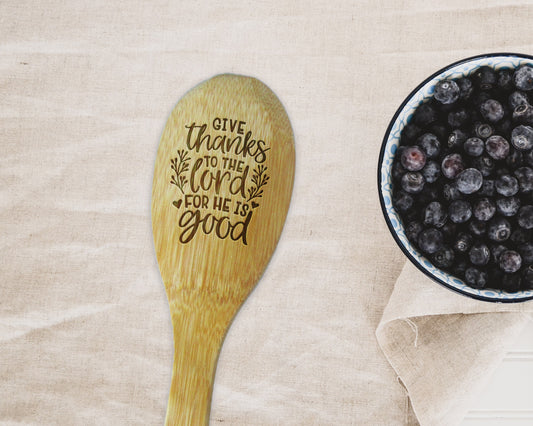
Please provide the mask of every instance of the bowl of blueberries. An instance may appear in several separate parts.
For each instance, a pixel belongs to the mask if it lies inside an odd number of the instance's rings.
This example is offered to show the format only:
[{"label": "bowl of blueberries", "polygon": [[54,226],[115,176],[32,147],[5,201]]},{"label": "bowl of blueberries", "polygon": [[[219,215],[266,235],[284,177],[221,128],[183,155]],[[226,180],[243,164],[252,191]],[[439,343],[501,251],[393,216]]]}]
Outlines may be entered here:
[{"label": "bowl of blueberries", "polygon": [[386,132],[379,157],[378,182],[380,200],[386,223],[400,248],[415,266],[438,283],[469,297],[494,302],[517,302],[533,299],[533,56],[507,53],[496,53],[476,56],[453,63],[430,76],[411,92],[395,113]]}]

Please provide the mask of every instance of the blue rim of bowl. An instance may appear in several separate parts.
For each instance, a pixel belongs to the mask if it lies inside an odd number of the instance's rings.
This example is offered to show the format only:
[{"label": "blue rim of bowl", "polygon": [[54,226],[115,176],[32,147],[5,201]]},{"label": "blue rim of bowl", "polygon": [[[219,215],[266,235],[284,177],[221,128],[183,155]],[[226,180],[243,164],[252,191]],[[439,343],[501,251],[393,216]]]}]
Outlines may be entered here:
[{"label": "blue rim of bowl", "polygon": [[[517,60],[522,59],[528,61],[533,65],[533,56],[519,53],[489,53],[469,57],[455,62],[437,71],[428,77],[413,90],[409,94],[404,100],[396,111],[387,128],[380,151],[377,171],[379,200],[384,217],[392,236],[402,251],[413,264],[428,277],[447,288],[463,295],[482,301],[501,303],[517,303],[533,299],[533,290],[510,293],[493,289],[475,289],[466,285],[463,281],[435,267],[415,248],[411,246],[412,253],[406,245],[399,237],[388,213],[383,191],[383,173],[384,169],[383,162],[391,138],[390,134],[398,119],[410,101],[431,81],[447,73],[452,71],[460,66],[485,59],[496,58],[513,58]],[[447,282],[434,273],[443,276],[449,276],[455,283]],[[424,102],[429,97],[422,97],[417,106]],[[403,226],[398,219],[398,225],[403,231]],[[433,272],[425,268],[432,267]],[[420,263],[422,262],[427,266],[425,267]]]}]

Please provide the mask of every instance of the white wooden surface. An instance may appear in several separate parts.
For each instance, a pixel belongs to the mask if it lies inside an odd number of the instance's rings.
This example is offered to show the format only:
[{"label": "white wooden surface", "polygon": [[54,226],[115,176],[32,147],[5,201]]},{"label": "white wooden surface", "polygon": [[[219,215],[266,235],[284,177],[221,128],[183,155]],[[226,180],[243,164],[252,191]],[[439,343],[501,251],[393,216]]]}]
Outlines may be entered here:
[{"label": "white wooden surface", "polygon": [[494,374],[484,391],[476,398],[470,411],[461,426],[518,426],[533,425],[533,323],[523,333]]}]

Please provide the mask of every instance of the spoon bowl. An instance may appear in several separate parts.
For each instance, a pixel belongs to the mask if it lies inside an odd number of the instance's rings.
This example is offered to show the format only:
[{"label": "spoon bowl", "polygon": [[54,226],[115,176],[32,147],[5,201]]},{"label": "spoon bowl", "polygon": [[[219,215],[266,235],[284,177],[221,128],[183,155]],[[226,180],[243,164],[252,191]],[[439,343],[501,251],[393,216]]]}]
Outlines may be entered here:
[{"label": "spoon bowl", "polygon": [[225,335],[236,313],[258,281],[278,242],[289,206],[293,183],[295,158],[293,134],[288,117],[279,100],[267,86],[255,78],[225,74],[205,81],[188,92],[177,104],[169,117],[160,142],[155,165],[152,195],[152,222],[154,241],[159,267],[168,298],[174,333],[174,362],[166,421],[167,425],[208,424],[213,382],[219,353]]}]

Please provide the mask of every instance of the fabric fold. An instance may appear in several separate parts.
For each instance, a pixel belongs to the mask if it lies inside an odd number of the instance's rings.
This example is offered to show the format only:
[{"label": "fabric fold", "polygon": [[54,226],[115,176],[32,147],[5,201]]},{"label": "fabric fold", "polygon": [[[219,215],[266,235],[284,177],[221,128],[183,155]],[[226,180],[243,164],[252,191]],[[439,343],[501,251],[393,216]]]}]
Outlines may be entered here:
[{"label": "fabric fold", "polygon": [[533,303],[504,304],[479,301],[455,293],[433,282],[419,271],[408,261],[397,280],[391,297],[376,331],[377,340],[386,357],[406,390],[413,410],[421,425],[456,425],[463,419],[474,396],[482,390],[505,355],[508,348],[531,320],[533,309]]}]

